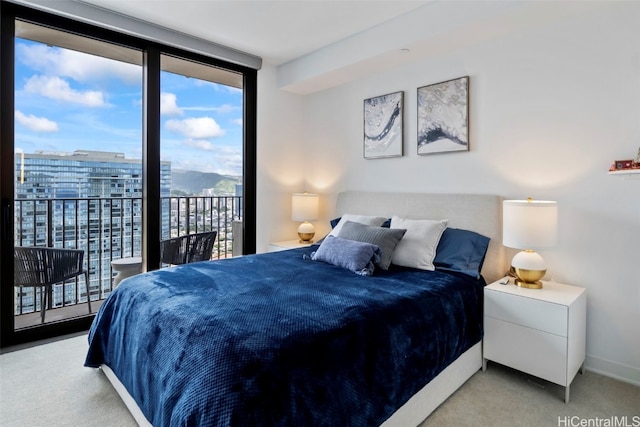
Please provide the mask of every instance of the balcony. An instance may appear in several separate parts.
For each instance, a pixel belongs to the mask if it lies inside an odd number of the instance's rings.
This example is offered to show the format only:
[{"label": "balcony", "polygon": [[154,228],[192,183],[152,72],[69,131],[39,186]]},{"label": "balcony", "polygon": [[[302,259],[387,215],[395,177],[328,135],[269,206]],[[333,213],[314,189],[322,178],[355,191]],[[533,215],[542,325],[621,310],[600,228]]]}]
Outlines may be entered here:
[{"label": "balcony", "polygon": [[[117,259],[142,255],[142,198],[98,198],[15,199],[15,245],[20,246],[37,246],[81,249],[85,251],[84,263],[89,273],[90,295],[94,312],[110,294],[113,289],[113,278],[117,272],[112,269],[111,262]],[[233,257],[233,222],[241,220],[243,211],[242,196],[185,196],[185,197],[161,197],[161,235],[163,239],[194,233],[218,230],[212,260]],[[49,300],[45,323],[56,322],[87,315],[87,297],[82,279],[74,279],[55,286]],[[40,289],[15,288],[15,329],[40,326]]]}]

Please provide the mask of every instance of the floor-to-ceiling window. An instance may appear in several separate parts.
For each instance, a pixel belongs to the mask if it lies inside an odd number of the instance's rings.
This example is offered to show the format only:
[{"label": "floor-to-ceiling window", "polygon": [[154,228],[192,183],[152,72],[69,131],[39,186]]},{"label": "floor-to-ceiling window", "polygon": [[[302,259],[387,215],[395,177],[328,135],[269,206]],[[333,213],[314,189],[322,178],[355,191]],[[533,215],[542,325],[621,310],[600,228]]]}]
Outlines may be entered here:
[{"label": "floor-to-ceiling window", "polygon": [[[2,178],[0,304],[3,346],[87,328],[96,311],[113,289],[113,262],[123,258],[142,257],[144,271],[159,268],[159,240],[195,232],[218,230],[218,240],[213,258],[231,257],[234,223],[244,224],[244,253],[255,251],[255,70],[128,36],[2,2],[2,26],[0,108],[2,123],[0,146],[0,173]],[[83,274],[49,288],[11,285],[19,283],[14,274],[14,247],[80,250],[84,256],[82,268],[88,271],[88,293]],[[93,313],[89,313],[87,299],[91,300]]]},{"label": "floor-to-ceiling window", "polygon": [[[51,286],[15,286],[14,327],[17,331],[89,315],[87,298],[91,298],[95,311],[112,290],[112,260],[141,255],[142,233],[142,51],[91,39],[16,19],[14,50],[14,146],[15,158],[14,181],[14,245],[23,249],[23,258],[15,261],[28,274],[35,266],[30,262],[48,254],[45,248],[81,250],[89,279],[88,293],[82,275]],[[30,285],[31,280],[14,277],[15,284]],[[51,269],[64,262],[65,254],[76,255],[70,252],[59,252],[61,257]]]},{"label": "floor-to-ceiling window", "polygon": [[161,55],[160,98],[161,137],[160,154],[163,164],[170,164],[171,170],[170,194],[163,194],[161,216],[162,238],[166,239],[193,233],[218,231],[212,258],[216,259],[231,257],[234,245],[243,244],[233,238],[233,227],[243,218],[243,74],[169,55]]}]

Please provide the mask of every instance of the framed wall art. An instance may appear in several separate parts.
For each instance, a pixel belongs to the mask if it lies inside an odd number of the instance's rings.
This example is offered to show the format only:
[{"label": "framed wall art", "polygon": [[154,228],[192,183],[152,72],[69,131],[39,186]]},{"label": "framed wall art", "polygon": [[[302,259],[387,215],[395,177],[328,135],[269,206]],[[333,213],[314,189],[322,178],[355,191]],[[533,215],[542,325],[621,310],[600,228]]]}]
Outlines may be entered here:
[{"label": "framed wall art", "polygon": [[404,91],[397,92],[364,100],[364,158],[369,159],[389,157],[397,157],[403,155],[403,107]]},{"label": "framed wall art", "polygon": [[436,153],[456,151],[469,151],[468,115],[469,85],[469,76],[417,88],[417,151],[419,155],[426,155]]}]

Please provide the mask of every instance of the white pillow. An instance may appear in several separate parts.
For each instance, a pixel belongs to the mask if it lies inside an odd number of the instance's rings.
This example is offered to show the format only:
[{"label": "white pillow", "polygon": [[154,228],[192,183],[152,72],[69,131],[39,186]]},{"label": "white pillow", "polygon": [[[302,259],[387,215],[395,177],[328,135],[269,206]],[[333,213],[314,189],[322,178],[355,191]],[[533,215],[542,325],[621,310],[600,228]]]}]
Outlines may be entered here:
[{"label": "white pillow", "polygon": [[380,226],[388,219],[384,217],[369,216],[365,215],[344,214],[338,223],[328,235],[334,236],[338,236],[339,233],[343,225],[348,221],[374,226]]},{"label": "white pillow", "polygon": [[399,228],[407,230],[404,236],[397,245],[392,258],[392,263],[401,266],[410,267],[425,270],[435,270],[433,262],[436,253],[436,249],[440,239],[447,225],[448,220],[416,220],[397,217],[393,216],[391,220],[391,229]]}]

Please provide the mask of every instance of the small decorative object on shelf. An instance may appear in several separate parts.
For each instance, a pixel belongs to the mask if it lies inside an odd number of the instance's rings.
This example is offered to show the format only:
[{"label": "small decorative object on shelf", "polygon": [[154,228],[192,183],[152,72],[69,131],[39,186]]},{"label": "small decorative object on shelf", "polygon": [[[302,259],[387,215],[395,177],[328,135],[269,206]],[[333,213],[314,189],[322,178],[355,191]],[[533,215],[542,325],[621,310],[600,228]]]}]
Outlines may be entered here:
[{"label": "small decorative object on shelf", "polygon": [[630,171],[640,171],[640,147],[639,149],[635,160],[631,159],[625,160],[617,160],[609,167],[609,172]]},{"label": "small decorative object on shelf", "polygon": [[616,160],[612,166],[612,170],[618,170],[629,169],[633,168],[634,162],[633,160]]}]

